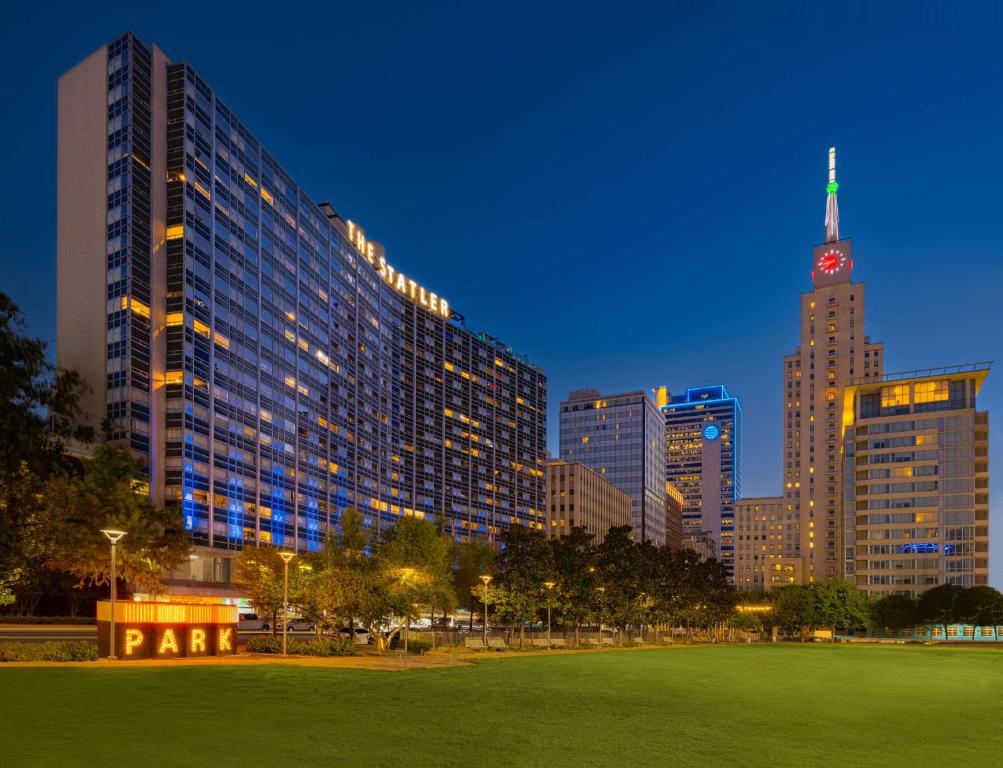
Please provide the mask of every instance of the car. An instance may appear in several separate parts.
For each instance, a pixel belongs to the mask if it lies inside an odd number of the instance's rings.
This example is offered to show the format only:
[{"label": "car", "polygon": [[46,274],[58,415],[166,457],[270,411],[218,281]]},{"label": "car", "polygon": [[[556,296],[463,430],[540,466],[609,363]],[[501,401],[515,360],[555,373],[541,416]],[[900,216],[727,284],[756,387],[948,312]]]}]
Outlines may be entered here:
[{"label": "car", "polygon": [[368,645],[370,642],[370,637],[369,632],[365,628],[359,627],[355,628],[354,631],[349,627],[346,626],[339,629],[338,634],[340,637],[346,639],[354,635],[354,645]]},{"label": "car", "polygon": [[261,618],[255,613],[245,613],[238,616],[238,631],[268,631],[271,625],[265,620]]},{"label": "car", "polygon": [[301,617],[296,617],[289,620],[287,625],[288,631],[303,631],[312,632],[316,630],[316,625],[308,619]]}]

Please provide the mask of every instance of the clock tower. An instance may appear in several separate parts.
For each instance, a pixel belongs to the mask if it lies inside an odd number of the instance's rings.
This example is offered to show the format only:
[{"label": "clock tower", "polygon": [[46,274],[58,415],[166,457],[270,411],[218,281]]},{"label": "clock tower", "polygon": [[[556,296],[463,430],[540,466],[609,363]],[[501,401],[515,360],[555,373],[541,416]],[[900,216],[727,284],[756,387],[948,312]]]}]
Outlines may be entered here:
[{"label": "clock tower", "polygon": [[[800,346],[784,360],[784,511],[783,556],[775,565],[786,568],[787,579],[803,583],[838,578],[853,578],[853,510],[845,521],[842,502],[841,412],[843,388],[856,380],[873,380],[883,369],[883,344],[873,343],[864,335],[864,284],[852,282],[853,260],[850,239],[840,239],[835,160],[835,148],[829,148],[825,241],[813,248],[811,268],[812,290],[800,296]],[[770,587],[770,563],[766,563],[765,586]]]}]

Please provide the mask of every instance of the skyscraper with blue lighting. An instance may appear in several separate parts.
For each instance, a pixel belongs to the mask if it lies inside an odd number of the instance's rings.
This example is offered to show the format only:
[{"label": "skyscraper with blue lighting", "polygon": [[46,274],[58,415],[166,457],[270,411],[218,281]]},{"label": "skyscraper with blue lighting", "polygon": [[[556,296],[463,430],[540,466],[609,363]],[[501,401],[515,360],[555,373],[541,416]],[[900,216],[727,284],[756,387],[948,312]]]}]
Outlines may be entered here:
[{"label": "skyscraper with blue lighting", "polygon": [[738,398],[731,395],[723,385],[687,389],[684,394],[664,398],[661,408],[664,420],[666,452],[666,479],[684,496],[683,515],[684,537],[687,531],[708,531],[714,539],[719,558],[733,576],[734,563],[735,505],[741,494],[742,410]]}]

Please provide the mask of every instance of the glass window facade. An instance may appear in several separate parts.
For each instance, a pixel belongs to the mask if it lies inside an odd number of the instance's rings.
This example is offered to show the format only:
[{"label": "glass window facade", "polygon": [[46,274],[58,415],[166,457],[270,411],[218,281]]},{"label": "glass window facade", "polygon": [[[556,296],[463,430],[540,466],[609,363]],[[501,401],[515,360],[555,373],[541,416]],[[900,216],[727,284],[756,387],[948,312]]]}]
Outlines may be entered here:
[{"label": "glass window facade", "polygon": [[643,392],[603,396],[593,389],[571,393],[570,399],[561,403],[560,418],[560,458],[568,462],[580,462],[631,496],[634,534],[637,539],[664,545],[666,538],[666,516],[667,502],[664,461],[665,447],[664,425],[657,407]]},{"label": "glass window facade", "polygon": [[[194,543],[228,551],[259,543],[305,550],[317,549],[345,507],[358,506],[369,525],[380,529],[404,515],[446,517],[456,537],[489,536],[511,524],[544,529],[546,378],[542,370],[493,337],[467,329],[461,316],[415,292],[387,283],[349,224],[328,203],[316,204],[187,63],[165,63],[166,72],[151,72],[151,52],[130,34],[108,46],[108,413],[113,436],[145,457],[167,503],[177,503]],[[166,138],[166,178],[153,180],[166,200],[163,249],[165,284],[151,294],[151,207],[150,140],[159,134]],[[151,84],[158,75],[166,81],[165,126],[151,132]],[[151,383],[164,389],[163,424],[153,424],[159,445],[151,444]],[[164,327],[151,329],[151,313]],[[150,353],[160,343],[162,357]]]},{"label": "glass window facade", "polygon": [[723,385],[687,389],[684,394],[673,396],[662,408],[666,438],[665,468],[667,480],[682,494],[684,501],[682,516],[685,535],[688,531],[708,531],[714,539],[719,558],[734,579],[735,543],[735,505],[741,494],[741,479],[742,411],[738,399],[730,395]]}]

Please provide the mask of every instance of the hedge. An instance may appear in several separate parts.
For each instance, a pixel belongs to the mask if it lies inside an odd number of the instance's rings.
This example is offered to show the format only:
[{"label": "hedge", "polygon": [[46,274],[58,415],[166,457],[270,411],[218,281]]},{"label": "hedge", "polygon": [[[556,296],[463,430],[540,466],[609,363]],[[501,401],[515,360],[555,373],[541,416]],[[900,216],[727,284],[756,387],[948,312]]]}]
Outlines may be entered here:
[{"label": "hedge", "polygon": [[[287,639],[287,653],[294,655],[326,656],[351,656],[356,655],[356,651],[350,639],[339,639],[324,637],[319,637],[304,641],[293,639]],[[245,648],[248,653],[282,654],[282,640],[281,635],[257,635],[248,640]]]},{"label": "hedge", "polygon": [[46,641],[37,643],[17,642],[8,642],[0,643],[0,662],[47,661],[63,662],[96,661],[98,653],[96,645],[83,641]]}]

